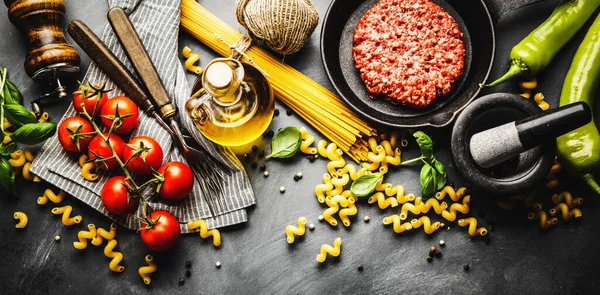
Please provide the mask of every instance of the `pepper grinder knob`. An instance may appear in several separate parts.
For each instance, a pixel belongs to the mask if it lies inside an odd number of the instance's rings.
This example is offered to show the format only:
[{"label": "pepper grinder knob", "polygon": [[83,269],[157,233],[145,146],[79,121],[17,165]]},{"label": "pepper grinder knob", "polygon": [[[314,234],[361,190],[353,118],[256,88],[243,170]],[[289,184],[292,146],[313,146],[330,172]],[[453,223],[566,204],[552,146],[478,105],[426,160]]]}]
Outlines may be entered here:
[{"label": "pepper grinder knob", "polygon": [[592,113],[590,107],[585,103],[579,102],[571,104],[517,121],[498,126],[475,134],[470,138],[470,151],[474,161],[481,167],[488,168],[507,160],[548,140],[553,139],[588,123],[592,120]]}]

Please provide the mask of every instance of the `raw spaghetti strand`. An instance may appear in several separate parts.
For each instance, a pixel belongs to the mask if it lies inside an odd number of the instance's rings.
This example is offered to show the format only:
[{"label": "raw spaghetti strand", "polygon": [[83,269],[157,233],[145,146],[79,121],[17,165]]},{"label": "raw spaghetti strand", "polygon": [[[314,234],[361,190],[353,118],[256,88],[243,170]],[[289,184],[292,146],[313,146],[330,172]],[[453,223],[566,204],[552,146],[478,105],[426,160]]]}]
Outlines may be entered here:
[{"label": "raw spaghetti strand", "polygon": [[[244,57],[264,71],[269,75],[268,79],[274,90],[276,96],[284,103],[315,128],[324,136],[339,147],[355,161],[367,159],[368,146],[365,138],[377,135],[376,130],[360,119],[333,93],[288,65],[282,63],[276,58],[263,49],[256,46],[251,46],[244,53]],[[181,11],[181,27],[186,31],[221,55],[229,56],[232,49],[228,44],[235,44],[243,35],[219,19],[194,0],[182,0]]]}]

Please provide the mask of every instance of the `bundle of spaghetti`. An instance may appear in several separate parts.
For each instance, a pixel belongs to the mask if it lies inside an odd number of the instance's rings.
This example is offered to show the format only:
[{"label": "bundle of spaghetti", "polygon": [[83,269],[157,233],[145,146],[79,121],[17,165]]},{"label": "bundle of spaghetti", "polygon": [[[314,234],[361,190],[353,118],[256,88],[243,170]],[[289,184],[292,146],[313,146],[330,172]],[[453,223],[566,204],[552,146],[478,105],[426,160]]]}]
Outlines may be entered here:
[{"label": "bundle of spaghetti", "polygon": [[[368,152],[367,143],[363,138],[377,135],[376,130],[360,119],[333,93],[288,65],[284,64],[265,50],[256,46],[252,46],[245,51],[245,58],[265,71],[277,97],[325,136],[355,160],[366,160]],[[194,0],[183,0],[181,7],[181,27],[197,39],[221,55],[229,56],[231,52],[230,44],[235,44],[243,35],[215,16]]]}]

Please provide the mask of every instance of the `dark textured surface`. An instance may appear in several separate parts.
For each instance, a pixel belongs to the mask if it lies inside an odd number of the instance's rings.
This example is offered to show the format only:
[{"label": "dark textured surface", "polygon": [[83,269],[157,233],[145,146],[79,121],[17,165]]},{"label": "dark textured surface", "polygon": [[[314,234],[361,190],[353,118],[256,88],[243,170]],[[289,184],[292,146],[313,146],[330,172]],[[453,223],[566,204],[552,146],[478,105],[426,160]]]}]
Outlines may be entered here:
[{"label": "dark textured surface", "polygon": [[[320,158],[313,163],[299,156],[287,161],[266,161],[269,178],[264,178],[260,169],[248,169],[259,204],[249,211],[249,223],[222,231],[223,245],[218,249],[196,235],[185,235],[170,253],[154,254],[160,270],[152,276],[152,286],[145,286],[136,271],[149,253],[136,233],[119,228],[118,249],[124,252],[126,271],[118,275],[108,270],[108,260],[99,248],[92,247],[78,252],[73,247],[77,232],[92,222],[105,228],[110,220],[70,196],[64,203],[73,205],[74,211],[85,218],[82,224],[68,228],[50,213],[52,205],[39,206],[34,202],[46,186],[19,181],[20,198],[15,200],[2,196],[0,202],[0,294],[105,294],[156,293],[210,294],[221,293],[264,294],[412,293],[443,294],[484,293],[495,294],[600,293],[600,281],[597,274],[600,267],[600,254],[595,249],[600,241],[596,227],[600,222],[600,202],[577,180],[561,175],[564,184],[574,195],[586,198],[582,207],[583,219],[564,224],[560,219],[558,225],[546,232],[526,219],[526,210],[507,212],[496,208],[494,199],[484,194],[472,195],[474,215],[487,225],[493,222],[495,230],[489,233],[490,243],[468,236],[465,229],[453,225],[450,231],[441,230],[429,237],[420,230],[398,235],[381,223],[382,218],[398,211],[391,209],[384,211],[362,203],[350,229],[339,227],[335,229],[316,220],[323,209],[311,192],[325,171],[325,162]],[[510,48],[548,16],[558,0],[550,1],[505,15],[499,24],[495,64],[491,77],[497,77],[506,69]],[[42,92],[23,72],[25,40],[8,21],[5,7],[0,7],[0,65],[8,67],[12,79],[29,102]],[[557,106],[559,90],[579,40],[583,39],[583,30],[538,78],[541,89],[553,108]],[[320,59],[318,28],[300,54],[283,59],[331,90]],[[97,34],[105,23],[106,3],[98,0],[67,0],[67,20],[84,19]],[[429,131],[436,141],[436,156],[447,165],[450,181],[458,185],[463,183],[453,165],[448,147],[450,128]],[[408,192],[419,192],[418,174],[421,167],[417,165],[393,170],[388,179],[392,183],[405,185]],[[295,223],[299,215],[318,226],[290,246],[285,242],[284,229],[286,225]],[[235,20],[234,0],[200,1],[232,26],[242,30]],[[343,238],[342,255],[321,265],[314,260],[322,243],[332,243],[337,236]],[[278,104],[281,114],[273,119],[272,130],[289,125],[308,126],[295,115],[287,116],[282,105]],[[204,66],[214,55],[205,47],[182,32],[180,43],[200,52]],[[17,210],[28,212],[31,223],[23,230],[15,230],[12,213]],[[441,238],[446,242],[442,256],[429,263],[425,260],[430,246],[436,245]],[[68,106],[68,101],[51,104],[46,108],[57,121]],[[192,261],[191,274],[182,287],[178,283],[179,277],[185,277],[185,260]],[[322,17],[330,1],[314,0],[314,4]],[[517,92],[515,83],[507,83],[493,91]],[[413,145],[402,154],[405,159],[415,156],[417,152]],[[550,192],[543,192],[543,200],[548,210]],[[90,59],[82,53],[82,67],[86,69]],[[297,182],[292,177],[300,170],[305,176]],[[368,224],[361,220],[366,214],[372,219]],[[286,186],[285,194],[279,194],[279,186]],[[463,271],[463,263],[469,263],[471,269]],[[53,241],[56,234],[62,237],[60,242]],[[224,265],[220,268],[214,267],[217,260]],[[362,272],[356,270],[360,264],[365,268]]]}]

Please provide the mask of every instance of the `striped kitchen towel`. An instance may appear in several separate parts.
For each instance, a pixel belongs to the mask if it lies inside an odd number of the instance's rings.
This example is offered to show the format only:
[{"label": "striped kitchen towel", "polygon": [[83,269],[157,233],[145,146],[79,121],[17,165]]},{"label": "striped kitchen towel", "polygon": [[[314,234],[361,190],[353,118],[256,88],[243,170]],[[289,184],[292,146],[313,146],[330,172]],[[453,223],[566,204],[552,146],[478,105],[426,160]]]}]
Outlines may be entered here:
[{"label": "striped kitchen towel", "polygon": [[[190,196],[180,203],[169,203],[154,195],[149,187],[144,194],[153,210],[166,210],[176,216],[182,225],[182,232],[186,233],[191,232],[184,223],[201,218],[206,220],[211,228],[225,227],[247,221],[246,207],[256,204],[249,180],[240,162],[230,149],[211,143],[198,132],[190,118],[185,114],[180,114],[180,122],[202,146],[219,160],[227,164],[232,171],[231,175],[224,175],[222,197],[207,196],[200,188],[199,182],[206,181],[196,172],[194,189]],[[109,7],[122,7],[129,15],[157,69],[161,78],[175,105],[182,111],[191,89],[186,80],[184,71],[178,56],[178,38],[180,7],[180,1],[174,0],[108,0]],[[109,177],[105,172],[97,182],[88,182],[81,177],[81,169],[77,162],[77,155],[65,152],[58,143],[57,136],[47,140],[30,169],[45,180],[92,207],[129,229],[136,230],[140,228],[143,214],[141,205],[135,214],[126,216],[116,216],[109,213],[102,204],[99,194],[102,186]],[[140,123],[130,136],[145,135],[156,139],[166,152],[164,161],[185,161],[171,140],[169,134],[156,123],[153,119],[140,112]],[[99,85],[106,84],[107,88],[113,90],[109,93],[110,97],[124,94],[93,62],[85,75],[84,81]],[[133,68],[111,28],[107,22],[100,37],[109,49],[133,72]],[[62,120],[77,114],[71,105]],[[211,202],[212,215],[207,202]]]}]

